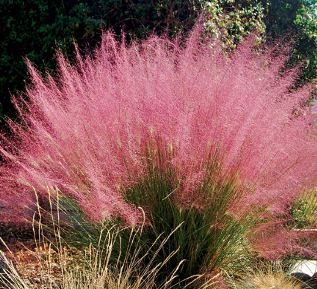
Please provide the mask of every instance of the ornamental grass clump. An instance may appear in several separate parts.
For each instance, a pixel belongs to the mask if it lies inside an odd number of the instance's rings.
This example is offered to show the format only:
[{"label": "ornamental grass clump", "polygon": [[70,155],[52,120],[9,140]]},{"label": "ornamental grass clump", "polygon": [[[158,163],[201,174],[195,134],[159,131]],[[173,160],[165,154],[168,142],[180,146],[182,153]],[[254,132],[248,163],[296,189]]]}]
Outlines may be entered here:
[{"label": "ornamental grass clump", "polygon": [[[101,222],[106,219],[119,220],[121,225],[136,228],[145,221],[146,225],[140,237],[146,249],[163,233],[166,238],[179,224],[180,227],[164,246],[165,255],[157,256],[162,260],[173,250],[176,264],[184,260],[181,278],[199,275],[202,283],[220,273],[222,269],[229,271],[237,262],[241,265],[256,252],[262,257],[275,258],[287,253],[294,253],[296,234],[288,234],[281,216],[287,217],[289,204],[300,192],[316,184],[316,163],[314,159],[317,149],[313,114],[305,104],[310,95],[311,87],[307,86],[295,90],[291,89],[296,75],[296,70],[280,72],[287,58],[276,52],[283,50],[278,46],[260,52],[252,51],[252,39],[244,43],[229,57],[223,54],[217,43],[201,40],[199,31],[195,29],[185,42],[154,37],[140,43],[117,42],[111,33],[105,33],[99,49],[84,59],[77,50],[77,63],[71,64],[61,53],[57,54],[59,68],[55,75],[42,76],[32,64],[28,62],[31,84],[27,87],[26,96],[20,95],[13,99],[19,113],[19,122],[8,121],[13,137],[3,137],[0,151],[5,162],[1,168],[1,198],[19,210],[15,200],[20,200],[20,206],[33,198],[34,188],[44,200],[49,192],[59,191],[64,197],[77,201],[89,222]],[[276,226],[283,229],[276,238]]]},{"label": "ornamental grass clump", "polygon": [[254,269],[246,274],[243,279],[241,279],[232,284],[231,288],[248,289],[266,289],[270,288],[283,289],[296,289],[307,288],[303,282],[291,277],[291,276],[286,274],[281,267],[274,265],[276,266],[268,265],[267,263],[265,267],[260,266],[259,268]]}]

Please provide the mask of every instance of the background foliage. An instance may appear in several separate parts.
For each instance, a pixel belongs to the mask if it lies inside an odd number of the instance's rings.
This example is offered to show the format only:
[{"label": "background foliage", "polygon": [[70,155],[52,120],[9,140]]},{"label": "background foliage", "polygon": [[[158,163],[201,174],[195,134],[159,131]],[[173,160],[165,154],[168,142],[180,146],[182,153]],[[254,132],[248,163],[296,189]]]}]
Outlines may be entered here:
[{"label": "background foliage", "polygon": [[263,6],[259,1],[242,1],[220,0],[218,1],[201,1],[204,13],[205,29],[207,33],[215,38],[220,39],[223,44],[223,48],[231,50],[234,49],[239,42],[247,35],[251,32],[255,30],[259,33],[259,41],[263,41],[265,37],[264,11]]},{"label": "background foliage", "polygon": [[27,72],[24,57],[29,58],[37,67],[41,71],[48,70],[52,72],[56,67],[56,61],[54,56],[56,48],[60,49],[72,60],[74,50],[73,41],[77,42],[80,48],[91,51],[99,41],[103,29],[112,29],[116,35],[120,35],[123,30],[128,34],[128,38],[144,38],[154,33],[158,34],[167,33],[171,36],[181,30],[185,32],[192,28],[199,15],[203,14],[206,30],[210,36],[221,38],[225,48],[233,49],[247,35],[252,31],[257,30],[259,35],[259,42],[267,39],[266,35],[270,38],[280,37],[286,34],[295,41],[292,60],[293,65],[305,59],[304,72],[301,77],[304,82],[316,78],[317,72],[317,49],[316,1],[305,0],[279,1],[219,0],[214,1],[198,0],[156,0],[101,0],[97,1],[63,0],[0,0],[0,7],[0,116],[7,115],[13,117],[15,113],[10,101],[11,94],[24,89]]},{"label": "background foliage", "polygon": [[301,78],[302,81],[309,81],[316,78],[317,74],[317,11],[317,1],[313,0],[300,0],[284,1],[282,0],[266,1],[260,0],[264,8],[265,6],[265,13],[264,22],[266,26],[266,33],[268,38],[275,38],[285,36],[286,41],[292,40],[294,42],[293,55],[291,60],[294,64],[299,62],[297,61],[305,61]]}]

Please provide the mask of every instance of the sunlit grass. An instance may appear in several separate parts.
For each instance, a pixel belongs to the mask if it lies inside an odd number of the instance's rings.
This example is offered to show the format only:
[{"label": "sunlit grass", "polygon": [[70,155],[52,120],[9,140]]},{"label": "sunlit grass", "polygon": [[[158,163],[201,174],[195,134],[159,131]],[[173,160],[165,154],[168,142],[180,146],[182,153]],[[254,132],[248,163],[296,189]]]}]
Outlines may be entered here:
[{"label": "sunlit grass", "polygon": [[277,265],[267,264],[264,267],[263,263],[262,265],[258,267],[254,266],[250,271],[246,272],[245,276],[239,280],[233,280],[231,288],[234,289],[267,289],[271,288],[282,289],[299,289],[304,288],[300,286],[303,286],[302,282],[293,278],[283,271],[281,267]]}]

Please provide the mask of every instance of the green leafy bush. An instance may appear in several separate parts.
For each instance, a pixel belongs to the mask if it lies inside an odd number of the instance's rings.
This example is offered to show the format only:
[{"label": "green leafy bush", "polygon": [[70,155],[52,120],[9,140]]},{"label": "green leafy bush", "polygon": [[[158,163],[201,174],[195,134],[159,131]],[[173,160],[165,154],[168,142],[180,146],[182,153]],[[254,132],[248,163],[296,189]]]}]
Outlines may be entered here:
[{"label": "green leafy bush", "polygon": [[217,1],[201,1],[203,7],[206,32],[216,38],[220,39],[225,49],[230,50],[234,49],[238,43],[239,43],[249,34],[255,30],[258,34],[258,41],[260,42],[264,41],[265,37],[264,9],[261,3],[257,1],[242,1],[221,0]]},{"label": "green leafy bush", "polygon": [[266,32],[268,39],[280,38],[284,37],[286,41],[293,41],[294,43],[293,49],[290,52],[292,56],[289,63],[292,66],[296,65],[301,62],[303,62],[303,67],[299,82],[306,82],[316,79],[317,75],[317,29],[316,0],[294,0],[290,1],[276,0],[272,1],[262,0],[260,1],[265,9],[264,18],[264,22],[266,26]]},{"label": "green leafy bush", "polygon": [[94,7],[79,1],[53,1],[49,0],[45,1],[40,0],[30,1],[17,0],[15,1],[0,1],[0,28],[1,32],[0,59],[0,87],[1,99],[0,114],[13,115],[13,109],[10,103],[10,93],[24,89],[24,83],[27,73],[24,57],[27,57],[37,65],[39,69],[46,69],[51,70],[56,68],[56,62],[53,56],[57,47],[70,56],[74,50],[73,43],[74,37],[80,46],[90,42],[92,45],[97,40],[93,38],[98,32],[100,35],[101,22],[95,21],[92,17]]},{"label": "green leafy bush", "polygon": [[317,228],[316,216],[317,218],[317,193],[316,189],[311,189],[313,190],[308,190],[295,200],[289,208],[292,219],[291,220],[291,226],[299,229],[312,228]]}]

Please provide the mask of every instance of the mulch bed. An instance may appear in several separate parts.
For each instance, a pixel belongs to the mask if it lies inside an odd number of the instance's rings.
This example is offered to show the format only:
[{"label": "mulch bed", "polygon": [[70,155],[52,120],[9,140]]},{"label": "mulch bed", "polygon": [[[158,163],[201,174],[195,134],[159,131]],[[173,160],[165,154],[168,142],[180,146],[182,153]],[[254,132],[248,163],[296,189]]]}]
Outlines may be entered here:
[{"label": "mulch bed", "polygon": [[58,254],[46,243],[42,241],[40,245],[35,241],[33,229],[8,224],[4,225],[0,225],[0,236],[4,242],[0,242],[0,250],[6,253],[6,255],[14,264],[22,279],[29,288],[50,288],[46,285],[53,284],[61,284],[62,269],[60,266],[58,259]]}]

